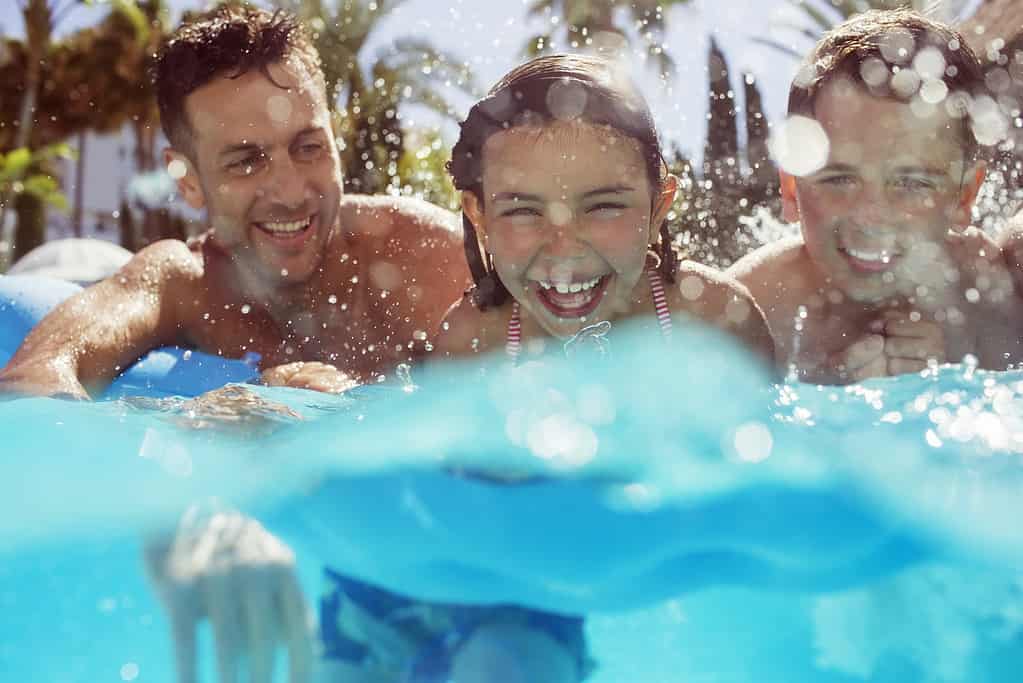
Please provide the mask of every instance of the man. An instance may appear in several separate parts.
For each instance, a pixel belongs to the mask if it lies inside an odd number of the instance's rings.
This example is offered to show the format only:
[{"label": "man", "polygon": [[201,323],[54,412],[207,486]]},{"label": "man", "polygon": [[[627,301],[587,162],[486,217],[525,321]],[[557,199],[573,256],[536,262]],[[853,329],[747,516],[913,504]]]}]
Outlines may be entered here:
[{"label": "man", "polygon": [[[341,172],[319,58],[304,30],[286,14],[236,6],[219,8],[179,28],[158,56],[156,83],[162,124],[170,144],[163,157],[185,201],[208,214],[210,230],[191,245],[176,241],[158,242],[138,253],[119,273],[64,302],[32,331],[0,375],[0,391],[88,399],[149,349],[174,343],[234,358],[258,352],[268,382],[332,391],[382,376],[436,329],[449,304],[459,298],[469,279],[451,214],[414,200],[342,196]],[[270,681],[275,644],[288,643],[292,680],[303,680],[309,672],[311,652],[305,603],[293,574],[293,553],[252,519],[228,511],[197,517],[187,515],[176,536],[148,543],[146,563],[167,605],[175,641],[180,681],[196,681],[195,626],[199,618],[209,617],[217,645],[218,670],[222,681],[235,680],[242,655],[247,658],[250,681]]]},{"label": "man", "polygon": [[1021,307],[995,243],[969,227],[972,207],[986,172],[978,153],[978,131],[985,139],[984,121],[958,106],[980,95],[984,81],[978,60],[960,36],[946,26],[910,11],[867,12],[838,26],[820,41],[791,87],[789,102],[790,157],[778,148],[785,219],[801,222],[801,238],[765,246],[740,261],[729,272],[747,286],[768,317],[782,369],[805,381],[840,384],[924,370],[931,363],[958,362],[969,354],[984,368],[1001,369],[1023,357],[1014,322]]},{"label": "man", "polygon": [[284,14],[237,8],[223,9],[179,29],[159,56],[156,83],[163,128],[171,145],[163,157],[187,204],[207,212],[211,230],[191,245],[168,239],[142,250],[119,273],[65,302],[39,324],[0,374],[0,390],[15,393],[86,398],[102,389],[123,369],[152,348],[175,343],[232,358],[258,352],[268,382],[333,390],[378,377],[411,355],[417,343],[434,332],[448,305],[459,297],[469,280],[449,213],[415,200],[342,196],[341,172],[319,57],[301,27]]}]

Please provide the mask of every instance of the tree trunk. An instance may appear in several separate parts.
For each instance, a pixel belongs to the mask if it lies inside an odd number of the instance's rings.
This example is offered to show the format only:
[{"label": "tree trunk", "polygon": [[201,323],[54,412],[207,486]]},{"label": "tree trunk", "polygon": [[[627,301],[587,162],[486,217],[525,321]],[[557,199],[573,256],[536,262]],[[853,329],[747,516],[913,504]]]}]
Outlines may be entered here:
[{"label": "tree trunk", "polygon": [[39,89],[41,84],[42,62],[46,55],[52,32],[52,15],[47,0],[30,0],[23,11],[26,35],[25,45],[27,53],[27,61],[25,77],[25,89],[20,108],[18,129],[13,148],[29,147]]},{"label": "tree trunk", "polygon": [[46,208],[43,200],[26,192],[18,195],[14,203],[14,207],[17,215],[17,221],[11,262],[13,263],[30,251],[45,242]]},{"label": "tree trunk", "polygon": [[78,145],[75,176],[73,217],[72,223],[73,225],[73,233],[75,237],[81,238],[84,232],[83,227],[84,179],[86,144],[86,133],[83,131],[78,134]]}]

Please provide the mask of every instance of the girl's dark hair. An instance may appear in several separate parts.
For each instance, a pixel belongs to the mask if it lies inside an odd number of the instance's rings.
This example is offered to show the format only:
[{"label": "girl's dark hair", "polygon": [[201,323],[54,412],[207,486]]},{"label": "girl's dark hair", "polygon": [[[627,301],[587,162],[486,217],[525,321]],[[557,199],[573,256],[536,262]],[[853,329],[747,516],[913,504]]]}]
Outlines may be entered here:
[{"label": "girl's dark hair", "polygon": [[[661,188],[666,179],[667,169],[660,150],[659,138],[648,105],[632,81],[610,62],[599,58],[579,55],[550,55],[534,59],[512,70],[494,86],[486,97],[471,108],[464,122],[447,167],[457,190],[472,192],[482,203],[482,160],[484,144],[492,134],[518,126],[542,124],[553,121],[575,119],[608,126],[639,143],[652,187]],[[472,222],[463,213],[464,250],[475,285],[470,294],[475,305],[482,309],[503,304],[510,295],[495,271],[491,255],[483,253]],[[677,261],[666,222],[659,227],[659,240],[651,248],[660,260],[659,269],[668,282],[674,282]]]}]

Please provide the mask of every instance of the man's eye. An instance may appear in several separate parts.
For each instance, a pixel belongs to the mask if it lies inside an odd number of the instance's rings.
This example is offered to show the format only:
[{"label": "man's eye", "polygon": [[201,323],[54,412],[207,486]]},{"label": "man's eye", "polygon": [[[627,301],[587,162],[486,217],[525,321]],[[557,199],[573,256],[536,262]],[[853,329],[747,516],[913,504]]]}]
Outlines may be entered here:
[{"label": "man's eye", "polygon": [[855,178],[850,175],[834,175],[821,178],[819,182],[824,184],[838,187],[851,185],[855,183]]},{"label": "man's eye", "polygon": [[227,165],[227,170],[233,174],[245,176],[252,175],[263,167],[266,163],[266,159],[264,155],[254,155],[232,162]]},{"label": "man's eye", "polygon": [[319,143],[304,143],[297,148],[296,153],[297,158],[301,160],[314,160],[320,157],[324,150],[324,146]]}]

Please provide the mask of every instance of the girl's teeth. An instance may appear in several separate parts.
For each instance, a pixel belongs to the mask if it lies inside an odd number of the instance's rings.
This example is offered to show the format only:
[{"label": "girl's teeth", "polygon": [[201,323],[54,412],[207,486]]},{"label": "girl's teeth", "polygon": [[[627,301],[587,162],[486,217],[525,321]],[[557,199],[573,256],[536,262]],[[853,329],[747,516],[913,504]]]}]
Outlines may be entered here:
[{"label": "girl's teeth", "polygon": [[573,283],[560,282],[552,283],[548,281],[539,281],[540,286],[545,290],[554,289],[559,293],[563,294],[572,293],[576,293],[593,288],[602,279],[598,277],[584,282],[571,282]]}]

